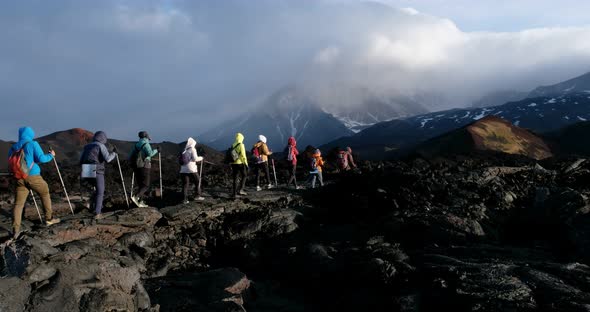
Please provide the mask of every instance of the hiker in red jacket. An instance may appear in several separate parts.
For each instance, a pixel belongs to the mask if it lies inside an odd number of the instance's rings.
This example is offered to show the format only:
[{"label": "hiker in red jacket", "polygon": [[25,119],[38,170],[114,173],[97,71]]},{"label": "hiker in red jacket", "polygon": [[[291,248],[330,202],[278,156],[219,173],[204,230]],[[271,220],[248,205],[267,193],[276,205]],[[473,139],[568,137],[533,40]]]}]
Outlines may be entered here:
[{"label": "hiker in red jacket", "polygon": [[287,183],[288,188],[292,182],[296,189],[301,189],[297,184],[296,176],[297,158],[299,153],[296,147],[296,140],[292,135],[288,140],[288,144],[285,149],[286,157],[287,162],[288,160],[289,166],[289,179]]}]

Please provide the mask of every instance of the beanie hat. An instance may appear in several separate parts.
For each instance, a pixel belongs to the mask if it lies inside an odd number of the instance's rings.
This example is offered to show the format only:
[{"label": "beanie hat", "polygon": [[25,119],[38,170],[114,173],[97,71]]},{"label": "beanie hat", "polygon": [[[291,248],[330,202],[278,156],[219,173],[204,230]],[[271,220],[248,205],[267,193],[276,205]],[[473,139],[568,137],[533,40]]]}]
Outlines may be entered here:
[{"label": "beanie hat", "polygon": [[149,135],[146,131],[140,131],[138,134],[139,138],[148,138],[146,139],[151,140],[150,136]]},{"label": "beanie hat", "polygon": [[259,135],[259,141],[260,141],[266,144],[267,142],[267,138],[263,135]]}]

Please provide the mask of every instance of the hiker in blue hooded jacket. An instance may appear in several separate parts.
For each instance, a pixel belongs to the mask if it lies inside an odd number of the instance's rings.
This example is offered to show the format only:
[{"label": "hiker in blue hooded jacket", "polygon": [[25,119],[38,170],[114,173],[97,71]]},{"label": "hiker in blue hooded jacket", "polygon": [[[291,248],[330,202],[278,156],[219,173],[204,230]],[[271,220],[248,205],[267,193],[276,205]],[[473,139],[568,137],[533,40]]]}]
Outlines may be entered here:
[{"label": "hiker in blue hooded jacket", "polygon": [[108,163],[115,159],[116,155],[116,148],[111,152],[109,152],[106,146],[107,142],[107,138],[106,133],[102,131],[99,131],[94,134],[93,142],[86,145],[80,159],[80,165],[85,164],[91,164],[96,165],[96,177],[84,179],[95,185],[95,192],[93,196],[95,207],[95,219],[102,219],[102,210],[105,187],[105,162]]},{"label": "hiker in blue hooded jacket", "polygon": [[136,195],[131,196],[132,201],[139,207],[148,207],[143,200],[145,193],[149,190],[150,182],[151,160],[158,152],[158,148],[151,149],[150,141],[151,139],[149,135],[146,131],[141,131],[138,133],[139,141],[134,146],[131,152],[131,156],[132,162],[138,159],[140,161],[133,164],[135,177],[138,184],[139,189]]},{"label": "hiker in blue hooded jacket", "polygon": [[22,149],[24,153],[24,157],[29,171],[27,177],[16,180],[16,198],[13,211],[14,220],[13,221],[13,234],[16,239],[20,233],[23,208],[31,189],[40,196],[45,214],[45,225],[51,225],[60,222],[60,219],[52,217],[52,205],[48,185],[41,175],[41,170],[38,164],[50,162],[55,156],[55,152],[51,150],[48,154],[44,153],[38,142],[33,140],[35,134],[32,128],[28,127],[21,127],[19,130],[19,140],[9,149],[8,158],[14,153]]}]

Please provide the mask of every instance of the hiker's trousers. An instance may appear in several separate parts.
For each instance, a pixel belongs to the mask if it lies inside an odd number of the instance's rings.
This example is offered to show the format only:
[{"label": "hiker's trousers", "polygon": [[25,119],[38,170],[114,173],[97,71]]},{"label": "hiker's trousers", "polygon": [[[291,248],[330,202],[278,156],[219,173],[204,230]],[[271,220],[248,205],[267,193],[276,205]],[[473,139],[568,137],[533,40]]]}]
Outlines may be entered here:
[{"label": "hiker's trousers", "polygon": [[268,183],[268,184],[272,184],[270,177],[269,165],[267,161],[255,165],[257,166],[256,167],[256,185],[259,186],[260,186],[260,179],[261,171],[263,171],[264,169],[265,176]]},{"label": "hiker's trousers", "polygon": [[[247,166],[243,164],[232,164],[231,166],[232,170],[233,184],[233,195],[235,196],[239,192],[244,190],[246,181],[247,170]],[[238,187],[238,176],[240,176],[241,180],[239,188]]]},{"label": "hiker's trousers", "polygon": [[315,188],[316,178],[319,180],[320,186],[323,186],[323,179],[322,172],[320,171],[316,171],[318,172],[310,173],[311,184],[312,188]]},{"label": "hiker's trousers", "polygon": [[52,220],[52,208],[50,195],[48,185],[44,179],[38,175],[34,176],[29,176],[25,179],[20,179],[16,181],[16,194],[15,205],[13,211],[13,228],[15,232],[20,231],[23,211],[25,203],[30,192],[31,189],[40,196],[45,215],[45,220]]},{"label": "hiker's trousers", "polygon": [[151,182],[150,178],[151,168],[136,168],[134,170],[138,185],[138,192],[136,196],[141,199],[145,196],[145,193],[149,190],[150,182]]},{"label": "hiker's trousers", "polygon": [[199,186],[199,181],[200,179],[198,173],[181,173],[181,177],[183,182],[183,187],[184,201],[188,200],[188,196],[190,183],[191,179],[195,185],[195,191],[197,196],[201,196],[201,189]]}]

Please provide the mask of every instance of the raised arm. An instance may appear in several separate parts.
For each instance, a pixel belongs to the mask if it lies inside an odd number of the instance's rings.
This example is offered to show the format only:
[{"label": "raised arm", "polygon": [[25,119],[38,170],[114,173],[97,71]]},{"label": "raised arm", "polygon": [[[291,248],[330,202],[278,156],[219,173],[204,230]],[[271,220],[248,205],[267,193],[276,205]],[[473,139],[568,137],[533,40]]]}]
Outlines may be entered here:
[{"label": "raised arm", "polygon": [[109,152],[105,145],[101,144],[100,145],[100,151],[103,157],[107,163],[112,161],[116,156],[116,153],[113,152],[109,153]]},{"label": "raised arm", "polygon": [[30,143],[33,145],[33,149],[34,161],[37,163],[46,163],[52,160],[53,160],[53,155],[50,153],[45,154],[41,148],[38,142],[34,141]]}]

